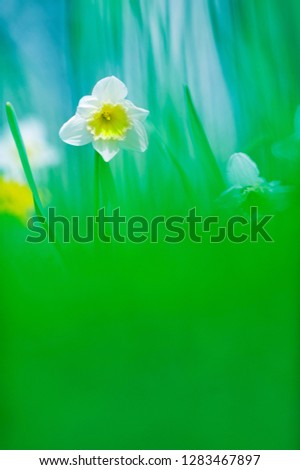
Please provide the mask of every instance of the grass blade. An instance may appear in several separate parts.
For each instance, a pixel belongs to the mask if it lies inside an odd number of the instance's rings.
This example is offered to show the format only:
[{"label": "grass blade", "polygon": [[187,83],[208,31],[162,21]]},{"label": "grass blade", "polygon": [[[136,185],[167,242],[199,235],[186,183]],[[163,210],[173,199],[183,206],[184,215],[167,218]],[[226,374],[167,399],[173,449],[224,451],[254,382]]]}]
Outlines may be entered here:
[{"label": "grass blade", "polygon": [[201,164],[203,165],[207,179],[208,185],[212,188],[214,193],[217,194],[221,192],[224,188],[224,184],[222,176],[214,155],[206,135],[205,131],[196,111],[190,92],[189,87],[185,86],[184,88],[185,98],[188,115],[188,121],[190,130],[195,146],[197,146],[199,155],[201,155]]},{"label": "grass blade", "polygon": [[6,112],[9,126],[16,146],[28,184],[31,190],[34,202],[35,209],[38,215],[43,215],[43,207],[34,179],[29,162],[25,146],[22,137],[18,123],[17,117],[14,109],[11,103],[7,102],[6,105]]}]

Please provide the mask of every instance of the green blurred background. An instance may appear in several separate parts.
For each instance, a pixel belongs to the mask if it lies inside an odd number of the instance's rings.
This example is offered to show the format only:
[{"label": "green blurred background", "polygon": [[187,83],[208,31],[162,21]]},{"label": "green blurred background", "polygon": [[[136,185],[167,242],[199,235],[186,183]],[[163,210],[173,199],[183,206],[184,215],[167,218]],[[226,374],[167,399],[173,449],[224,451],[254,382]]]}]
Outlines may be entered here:
[{"label": "green blurred background", "polygon": [[[216,202],[226,185],[224,178],[226,162],[233,152],[244,151],[254,159],[266,179],[294,187],[287,210],[276,213],[270,228],[275,243],[197,244],[188,241],[177,245],[158,244],[62,245],[63,266],[51,244],[30,245],[24,241],[28,230],[13,214],[0,213],[1,234],[0,399],[0,445],[2,449],[299,449],[299,202],[300,117],[296,110],[300,102],[300,8],[298,0],[68,0],[10,0],[0,0],[1,128],[6,126],[4,103],[11,100],[21,120],[33,115],[45,125],[49,143],[56,151],[61,163],[35,178],[45,201],[66,216],[94,213],[94,154],[91,146],[72,148],[59,140],[58,129],[74,112],[80,97],[89,93],[97,80],[114,74],[128,85],[130,100],[151,111],[148,120],[149,148],[144,155],[123,151],[108,165],[101,165],[99,205],[110,209],[119,205],[124,215],[185,215],[188,208],[195,207],[201,215],[225,215]],[[111,170],[116,191],[108,183]]]}]

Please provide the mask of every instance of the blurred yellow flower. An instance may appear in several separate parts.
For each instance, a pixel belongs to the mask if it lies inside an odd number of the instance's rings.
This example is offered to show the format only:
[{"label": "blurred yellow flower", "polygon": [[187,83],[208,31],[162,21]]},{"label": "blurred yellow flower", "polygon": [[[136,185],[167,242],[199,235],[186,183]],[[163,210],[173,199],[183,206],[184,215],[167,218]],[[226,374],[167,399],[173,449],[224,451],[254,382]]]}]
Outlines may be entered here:
[{"label": "blurred yellow flower", "polygon": [[0,177],[0,213],[8,214],[13,215],[23,221],[25,221],[27,217],[33,209],[33,201],[31,192],[28,186],[19,183],[14,181],[7,181]]}]

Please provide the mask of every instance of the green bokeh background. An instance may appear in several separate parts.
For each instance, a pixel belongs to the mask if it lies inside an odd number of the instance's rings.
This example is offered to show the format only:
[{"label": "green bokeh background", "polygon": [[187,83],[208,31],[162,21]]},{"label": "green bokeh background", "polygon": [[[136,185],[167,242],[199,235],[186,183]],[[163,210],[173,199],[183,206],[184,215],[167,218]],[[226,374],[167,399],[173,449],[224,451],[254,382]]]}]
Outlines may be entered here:
[{"label": "green bokeh background", "polygon": [[47,189],[58,212],[67,216],[94,213],[94,155],[91,146],[76,148],[65,145],[58,139],[59,126],[73,114],[80,97],[90,92],[96,80],[114,74],[127,84],[131,101],[150,110],[148,121],[149,148],[145,154],[123,153],[99,169],[100,204],[109,210],[118,205],[124,215],[185,215],[189,207],[196,207],[199,214],[227,216],[217,204],[217,198],[226,187],[224,176],[226,162],[232,152],[245,151],[256,161],[264,177],[293,187],[287,209],[276,213],[269,227],[275,243],[214,244],[185,242],[177,245],[157,244],[121,244],[62,245],[63,267],[52,244],[30,245],[24,241],[28,230],[10,214],[1,214],[0,419],[0,445],[2,449],[299,449],[299,194],[300,124],[296,112],[300,99],[300,9],[298,0],[152,0],[105,0],[13,1],[8,5],[0,1],[1,124],[5,127],[4,102],[12,101],[20,118],[35,114],[46,124],[50,142],[61,156],[61,166],[50,171],[42,183],[35,174],[41,192]]}]

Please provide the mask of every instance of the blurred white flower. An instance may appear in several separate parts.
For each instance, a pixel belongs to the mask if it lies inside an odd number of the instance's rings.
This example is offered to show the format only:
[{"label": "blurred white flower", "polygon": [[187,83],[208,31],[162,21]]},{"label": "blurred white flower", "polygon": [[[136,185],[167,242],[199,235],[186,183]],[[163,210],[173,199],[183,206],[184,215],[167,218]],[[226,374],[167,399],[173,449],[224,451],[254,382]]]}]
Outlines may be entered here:
[{"label": "blurred white flower", "polygon": [[[58,164],[58,156],[54,149],[48,142],[46,136],[46,130],[42,123],[37,119],[33,117],[28,118],[20,121],[19,124],[20,129],[26,148],[29,162],[32,169],[35,173],[35,176],[39,176],[42,171],[47,168]],[[19,156],[13,139],[10,131],[7,127],[0,135],[0,172],[3,178],[6,180],[16,181],[20,183],[25,182],[25,176]]]},{"label": "blurred white flower", "polygon": [[286,207],[286,194],[292,189],[286,186],[282,186],[279,181],[268,182],[260,176],[259,170],[255,162],[247,155],[243,153],[234,153],[228,160],[226,171],[226,177],[228,189],[221,194],[221,200],[228,203],[232,206],[241,206],[246,202],[255,203],[262,201],[271,203],[273,207],[281,210]]},{"label": "blurred white flower", "polygon": [[132,150],[145,151],[148,145],[148,138],[144,127],[142,123],[148,115],[150,111],[134,106],[133,103],[125,99],[127,95],[128,91],[124,83],[115,77],[111,76],[98,81],[92,91],[92,95],[84,96],[79,102],[75,115],[62,126],[59,133],[61,139],[65,142],[71,145],[79,146],[92,143],[94,148],[102,157],[107,162],[111,160],[119,151],[122,148]]},{"label": "blurred white flower", "polygon": [[227,181],[230,187],[246,188],[247,187],[256,187],[260,185],[264,180],[259,176],[259,171],[257,166],[246,154],[242,153],[234,153],[228,160],[226,173]]}]

